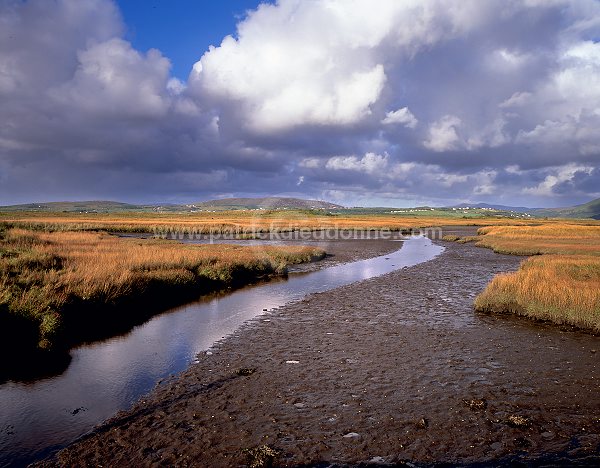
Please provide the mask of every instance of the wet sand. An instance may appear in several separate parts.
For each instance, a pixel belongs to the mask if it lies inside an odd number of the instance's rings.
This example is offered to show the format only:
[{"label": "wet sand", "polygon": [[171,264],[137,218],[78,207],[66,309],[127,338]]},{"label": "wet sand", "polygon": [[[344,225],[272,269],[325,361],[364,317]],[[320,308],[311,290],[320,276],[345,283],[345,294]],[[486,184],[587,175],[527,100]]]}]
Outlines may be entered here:
[{"label": "wet sand", "polygon": [[392,464],[404,462],[427,465],[436,463],[467,464],[489,463],[511,465],[516,461],[543,465],[563,463],[594,464],[600,463],[600,375],[597,368],[600,337],[516,318],[475,315],[471,306],[475,296],[497,272],[515,270],[522,258],[501,255],[466,244],[443,243],[447,250],[433,261],[316,295],[261,316],[199,357],[199,363],[162,385],[130,411],[116,416],[89,436],[62,451],[56,459],[44,464],[70,466],[242,466],[250,461],[245,450],[266,444],[276,450],[275,466],[322,465]]}]

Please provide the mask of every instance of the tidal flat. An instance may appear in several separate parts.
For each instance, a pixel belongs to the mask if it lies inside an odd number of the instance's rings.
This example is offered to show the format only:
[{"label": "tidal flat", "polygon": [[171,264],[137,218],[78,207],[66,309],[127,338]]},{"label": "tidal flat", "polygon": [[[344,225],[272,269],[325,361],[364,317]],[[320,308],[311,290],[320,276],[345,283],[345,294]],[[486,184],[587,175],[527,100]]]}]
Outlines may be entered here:
[{"label": "tidal flat", "polygon": [[198,363],[163,385],[126,412],[119,414],[42,466],[102,465],[108,462],[121,465],[236,466],[264,460],[274,466],[388,464],[411,462],[418,466],[439,463],[490,463],[507,466],[519,462],[534,465],[569,463],[597,464],[600,439],[597,337],[566,326],[531,322],[519,317],[478,314],[473,311],[473,300],[496,274],[518,270],[522,257],[499,254],[467,244],[441,242],[447,250],[429,262],[310,296],[247,323],[236,333],[198,356]]}]

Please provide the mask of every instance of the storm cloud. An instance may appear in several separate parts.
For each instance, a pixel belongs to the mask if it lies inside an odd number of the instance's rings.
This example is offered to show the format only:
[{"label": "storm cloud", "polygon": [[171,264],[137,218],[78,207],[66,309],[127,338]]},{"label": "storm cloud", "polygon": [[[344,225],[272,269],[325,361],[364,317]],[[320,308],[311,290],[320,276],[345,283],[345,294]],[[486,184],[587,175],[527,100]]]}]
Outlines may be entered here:
[{"label": "storm cloud", "polygon": [[320,0],[284,0],[252,10],[220,45],[197,51],[198,59],[183,82],[171,76],[171,61],[158,50],[137,51],[124,37],[126,29],[117,6],[109,0],[11,0],[0,2],[0,203],[60,199],[105,198],[146,202],[191,201],[215,196],[281,194],[325,198],[345,204],[447,204],[462,201],[490,201],[541,206],[574,204],[600,195],[600,3],[594,0],[377,1]]}]

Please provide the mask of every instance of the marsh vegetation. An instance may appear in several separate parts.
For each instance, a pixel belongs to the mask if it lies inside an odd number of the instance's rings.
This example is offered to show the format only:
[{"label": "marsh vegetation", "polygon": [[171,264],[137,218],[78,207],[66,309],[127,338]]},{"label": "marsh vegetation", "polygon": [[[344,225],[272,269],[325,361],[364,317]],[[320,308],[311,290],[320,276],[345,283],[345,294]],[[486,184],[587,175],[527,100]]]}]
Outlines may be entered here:
[{"label": "marsh vegetation", "polygon": [[87,331],[107,325],[106,320],[127,321],[127,314],[135,315],[137,306],[150,305],[157,309],[178,303],[207,292],[248,283],[263,277],[285,274],[288,265],[320,259],[326,254],[320,249],[298,246],[189,245],[156,239],[144,240],[119,238],[106,233],[86,232],[49,232],[13,228],[0,230],[0,319],[4,343],[17,341],[26,342],[31,347],[50,349],[78,339],[77,330],[85,336]]},{"label": "marsh vegetation", "polygon": [[523,262],[517,272],[498,275],[492,280],[483,293],[478,296],[475,302],[476,310],[484,312],[511,313],[600,332],[600,225],[577,225],[565,222],[534,226],[498,226],[479,228],[477,237],[459,240],[474,240],[478,246],[490,248],[499,253],[533,256]]},{"label": "marsh vegetation", "polygon": [[525,225],[528,221],[497,217],[484,217],[464,219],[460,217],[420,214],[355,214],[341,215],[326,213],[320,210],[241,210],[235,211],[180,213],[38,213],[34,212],[0,213],[0,221],[9,226],[35,230],[58,231],[99,231],[128,233],[166,233],[170,232],[204,234],[222,234],[243,235],[266,232],[288,231],[298,229],[372,229],[376,230],[385,229],[393,231],[424,227],[467,224],[479,226],[516,224]]}]

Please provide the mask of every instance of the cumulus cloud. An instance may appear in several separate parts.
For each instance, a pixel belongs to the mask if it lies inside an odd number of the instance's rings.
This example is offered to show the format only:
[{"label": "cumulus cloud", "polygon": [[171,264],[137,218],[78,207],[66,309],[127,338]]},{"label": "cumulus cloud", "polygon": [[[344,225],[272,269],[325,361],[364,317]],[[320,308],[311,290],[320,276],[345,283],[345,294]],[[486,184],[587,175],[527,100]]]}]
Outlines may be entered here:
[{"label": "cumulus cloud", "polygon": [[394,111],[387,112],[385,118],[380,122],[385,125],[400,124],[406,127],[413,129],[417,126],[418,122],[417,118],[413,115],[407,107],[404,107]]},{"label": "cumulus cloud", "polygon": [[485,0],[380,0],[375,9],[369,0],[284,0],[252,10],[218,46],[196,51],[198,58],[185,82],[170,76],[170,60],[157,50],[136,50],[124,37],[126,28],[112,0],[9,0],[0,4],[0,195],[5,202],[37,199],[83,197],[192,200],[218,193],[268,194],[289,192],[290,186],[308,196],[353,199],[396,200],[443,203],[471,199],[540,205],[577,203],[598,194],[600,142],[600,4],[593,0],[557,0],[550,2]]},{"label": "cumulus cloud", "polygon": [[499,104],[499,108],[508,108],[521,106],[525,105],[529,102],[532,95],[528,92],[515,92],[512,96]]},{"label": "cumulus cloud", "polygon": [[371,153],[367,153],[361,158],[354,156],[339,156],[331,158],[326,162],[325,167],[327,169],[338,171],[342,170],[359,172],[363,172],[368,174],[381,173],[387,167],[389,158],[388,154],[382,155]]},{"label": "cumulus cloud", "polygon": [[461,140],[457,132],[458,127],[462,124],[461,119],[452,115],[446,115],[439,120],[431,124],[429,130],[428,137],[423,143],[425,147],[433,151],[440,152],[458,149]]},{"label": "cumulus cloud", "polygon": [[253,38],[241,43],[228,36],[218,49],[212,48],[194,68],[190,77],[190,84],[201,96],[208,95],[212,98],[230,100],[238,103],[245,118],[242,125],[258,132],[271,132],[298,125],[315,124],[352,124],[371,113],[370,106],[377,101],[386,79],[383,65],[368,63],[361,66],[350,64],[337,65],[331,62],[330,52],[321,46],[296,55],[293,44],[276,42],[257,48]]},{"label": "cumulus cloud", "polygon": [[77,66],[77,51],[91,41],[101,42],[123,34],[124,28],[117,7],[111,2],[99,0],[91,1],[67,0],[48,1],[40,0],[30,0],[25,2],[9,0],[0,2],[0,95],[13,95],[39,97],[47,88],[69,79]]},{"label": "cumulus cloud", "polygon": [[[170,62],[156,49],[149,50],[146,54],[142,54],[132,48],[129,43],[121,39],[114,38],[107,41],[95,44],[84,50],[78,52],[78,67],[72,79],[55,89],[50,90],[51,95],[62,104],[97,115],[128,117],[157,117],[165,115],[170,104],[167,89],[169,77]],[[176,83],[170,82],[170,90],[180,90]]]}]

